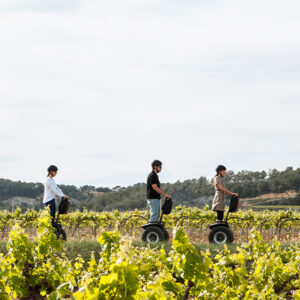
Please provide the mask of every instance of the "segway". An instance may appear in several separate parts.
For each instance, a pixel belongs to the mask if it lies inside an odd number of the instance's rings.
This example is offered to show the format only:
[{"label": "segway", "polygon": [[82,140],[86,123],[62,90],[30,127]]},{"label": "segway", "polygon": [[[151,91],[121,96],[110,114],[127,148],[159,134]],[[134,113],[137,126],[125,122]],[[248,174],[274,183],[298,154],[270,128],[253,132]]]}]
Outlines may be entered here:
[{"label": "segway", "polygon": [[142,226],[144,230],[142,237],[142,241],[153,244],[164,241],[168,241],[169,239],[169,234],[165,227],[163,222],[162,221],[163,215],[166,214],[164,215],[170,214],[172,210],[173,202],[171,198],[166,198],[162,207],[161,211],[161,215],[159,221],[155,223],[148,223]]},{"label": "segway", "polygon": [[59,221],[59,215],[63,214],[67,214],[68,211],[70,206],[70,202],[68,198],[62,197],[61,201],[59,205],[58,211],[56,219],[53,223],[53,227],[55,228],[55,233],[57,237],[57,239],[61,239],[65,241],[67,240],[67,235],[65,231],[62,227],[61,223]]},{"label": "segway", "polygon": [[232,196],[230,200],[229,208],[225,221],[224,221],[220,223],[214,223],[208,226],[211,230],[208,236],[209,242],[212,243],[221,244],[232,243],[234,239],[234,237],[232,232],[229,227],[228,220],[229,213],[234,212],[236,212],[238,208],[239,198],[236,196]]}]

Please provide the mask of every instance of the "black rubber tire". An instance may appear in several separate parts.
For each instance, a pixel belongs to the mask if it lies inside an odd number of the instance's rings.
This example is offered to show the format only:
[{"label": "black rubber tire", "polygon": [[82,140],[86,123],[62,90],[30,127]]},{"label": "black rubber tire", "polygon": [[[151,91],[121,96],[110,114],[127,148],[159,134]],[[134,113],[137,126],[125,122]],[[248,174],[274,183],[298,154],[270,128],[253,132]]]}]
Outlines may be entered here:
[{"label": "black rubber tire", "polygon": [[224,226],[217,226],[210,231],[208,238],[210,243],[225,244],[227,244],[232,243],[234,238],[231,230]]},{"label": "black rubber tire", "polygon": [[165,237],[165,241],[169,241],[169,231],[168,233],[167,229],[164,228],[163,231]]},{"label": "black rubber tire", "polygon": [[65,241],[67,240],[67,235],[64,229],[58,226],[56,227],[55,228],[55,233],[57,237],[57,239],[61,239]]},{"label": "black rubber tire", "polygon": [[145,229],[142,236],[142,241],[155,244],[157,243],[165,240],[165,234],[162,229],[156,226],[150,226]]},{"label": "black rubber tire", "polygon": [[61,231],[60,238],[65,241],[67,240],[67,235],[64,229],[62,227]]}]

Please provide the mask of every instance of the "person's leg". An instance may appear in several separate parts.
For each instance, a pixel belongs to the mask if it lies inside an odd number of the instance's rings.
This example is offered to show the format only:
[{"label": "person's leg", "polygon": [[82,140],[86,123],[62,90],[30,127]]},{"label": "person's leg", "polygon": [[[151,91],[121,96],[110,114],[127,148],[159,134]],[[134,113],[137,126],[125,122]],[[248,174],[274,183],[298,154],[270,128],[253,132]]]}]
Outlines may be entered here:
[{"label": "person's leg", "polygon": [[54,199],[50,207],[50,214],[52,218],[52,224],[54,223],[56,211],[56,203]]},{"label": "person's leg", "polygon": [[160,208],[161,210],[160,203],[160,199],[155,199],[155,214],[156,222],[157,222],[160,216]]},{"label": "person's leg", "polygon": [[224,215],[224,211],[217,211],[217,221],[221,221],[222,222]]},{"label": "person's leg", "polygon": [[148,204],[150,207],[151,213],[150,220],[149,222],[153,223],[158,221],[158,220],[160,213],[160,200],[158,199],[148,199]]},{"label": "person's leg", "polygon": [[46,203],[45,202],[45,206],[49,206],[50,208],[50,215],[52,219],[51,220],[52,226],[54,223],[56,210],[56,206],[55,199],[54,199],[50,201]]}]

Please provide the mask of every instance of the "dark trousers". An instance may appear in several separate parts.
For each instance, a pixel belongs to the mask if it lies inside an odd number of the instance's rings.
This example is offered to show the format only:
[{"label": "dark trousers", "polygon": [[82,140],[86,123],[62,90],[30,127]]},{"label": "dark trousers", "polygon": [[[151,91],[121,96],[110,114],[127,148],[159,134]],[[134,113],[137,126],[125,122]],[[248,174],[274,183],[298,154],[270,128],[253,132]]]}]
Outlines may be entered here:
[{"label": "dark trousers", "polygon": [[50,208],[50,214],[52,218],[51,223],[52,221],[52,226],[54,223],[56,210],[56,206],[55,199],[53,199],[51,200],[46,203],[45,204],[46,208],[48,205]]},{"label": "dark trousers", "polygon": [[217,211],[217,220],[218,220],[222,221],[224,216],[224,211]]}]

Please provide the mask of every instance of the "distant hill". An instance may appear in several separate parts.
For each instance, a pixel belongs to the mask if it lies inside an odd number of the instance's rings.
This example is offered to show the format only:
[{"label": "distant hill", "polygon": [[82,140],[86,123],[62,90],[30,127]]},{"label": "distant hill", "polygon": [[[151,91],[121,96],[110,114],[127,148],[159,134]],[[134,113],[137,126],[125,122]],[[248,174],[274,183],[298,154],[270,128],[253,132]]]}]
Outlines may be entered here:
[{"label": "distant hill", "polygon": [[287,206],[285,207],[290,207],[299,206],[299,210],[300,208],[300,194],[294,190],[290,190],[292,191],[287,191],[284,193],[270,193],[251,198],[247,198],[241,199],[242,204],[243,208],[261,209],[266,208],[273,208],[278,206],[282,207]]},{"label": "distant hill", "polygon": [[[261,206],[259,207],[278,205],[300,205],[299,201],[300,197],[300,168],[295,169],[289,167],[282,171],[274,169],[267,171],[242,171],[235,173],[232,171],[228,171],[224,181],[227,188],[239,194],[245,208]],[[81,210],[85,207],[91,210],[100,211],[117,209],[121,210],[146,209],[146,183],[138,183],[128,187],[123,187],[117,186],[113,188],[86,185],[79,187],[72,185],[60,185],[61,189],[73,200],[71,206],[73,210],[77,209]],[[202,176],[196,179],[190,179],[173,183],[166,183],[162,184],[162,188],[174,198],[175,205],[179,205],[203,207],[207,204],[211,205],[212,200],[214,193],[214,189],[211,183],[211,179]],[[19,205],[23,210],[34,207],[36,209],[42,208],[43,185],[40,183],[15,182],[7,179],[0,179],[0,209],[11,209],[12,205]]]}]

